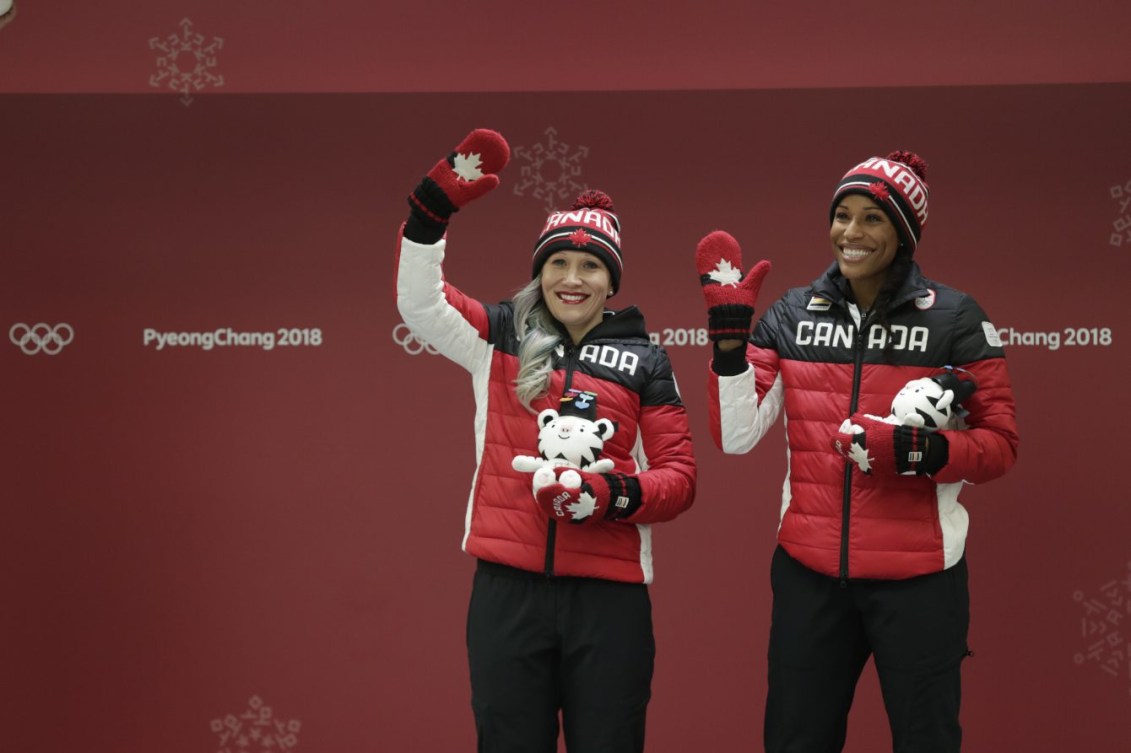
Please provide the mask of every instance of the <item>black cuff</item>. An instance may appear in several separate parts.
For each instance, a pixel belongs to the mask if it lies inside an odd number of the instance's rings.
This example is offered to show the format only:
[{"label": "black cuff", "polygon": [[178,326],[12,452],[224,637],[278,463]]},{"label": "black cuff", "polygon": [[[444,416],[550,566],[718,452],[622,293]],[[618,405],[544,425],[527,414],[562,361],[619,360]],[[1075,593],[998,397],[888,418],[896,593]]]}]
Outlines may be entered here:
[{"label": "black cuff", "polygon": [[433,245],[443,237],[446,231],[447,224],[438,224],[420,213],[413,207],[405,224],[403,233],[404,237],[414,242],[426,245]]},{"label": "black cuff", "polygon": [[928,475],[936,472],[948,463],[949,447],[946,438],[937,433],[932,433],[918,427],[895,426],[893,437],[893,449],[895,458],[896,472],[902,474]]},{"label": "black cuff", "polygon": [[410,203],[419,208],[438,222],[446,223],[451,215],[458,211],[458,207],[454,205],[442,188],[432,178],[425,176],[410,197]]},{"label": "black cuff", "polygon": [[927,447],[917,473],[931,475],[936,473],[949,463],[949,443],[945,435],[939,432],[929,433],[926,440]]},{"label": "black cuff", "polygon": [[753,307],[741,304],[719,304],[708,309],[708,331],[712,340],[739,339],[746,339],[751,333],[754,311]]},{"label": "black cuff", "polygon": [[710,366],[714,372],[721,376],[736,376],[745,372],[748,366],[746,358],[746,347],[742,346],[726,351],[722,350],[716,341],[713,350],[713,358]]},{"label": "black cuff", "polygon": [[636,477],[620,473],[607,473],[602,475],[610,490],[610,502],[605,515],[606,520],[618,520],[630,517],[642,504],[639,481]]},{"label": "black cuff", "polygon": [[458,209],[434,180],[426,176],[407,198],[410,209],[410,215],[406,223],[404,234],[409,239],[422,244],[433,244],[442,238],[445,232],[450,218]]}]

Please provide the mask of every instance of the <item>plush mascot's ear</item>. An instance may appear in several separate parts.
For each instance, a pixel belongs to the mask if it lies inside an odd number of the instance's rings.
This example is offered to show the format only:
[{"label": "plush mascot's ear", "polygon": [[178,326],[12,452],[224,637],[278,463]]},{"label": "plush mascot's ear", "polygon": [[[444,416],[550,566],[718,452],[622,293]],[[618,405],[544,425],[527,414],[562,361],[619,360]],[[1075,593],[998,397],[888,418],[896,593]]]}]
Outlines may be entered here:
[{"label": "plush mascot's ear", "polygon": [[961,377],[952,370],[930,378],[941,386],[944,391],[953,391],[953,403],[960,404],[971,396],[976,391],[976,384],[969,372],[961,372],[965,375]]},{"label": "plush mascot's ear", "polygon": [[935,407],[940,410],[946,410],[954,402],[955,394],[954,390],[948,389],[944,389],[941,395],[935,403]]},{"label": "plush mascot's ear", "polygon": [[617,427],[615,423],[608,419],[602,418],[594,422],[598,430],[598,434],[603,442],[608,440],[615,432]]},{"label": "plush mascot's ear", "polygon": [[545,409],[539,413],[537,420],[539,428],[543,428],[553,421],[557,419],[559,416],[558,412],[551,408],[549,409]]}]

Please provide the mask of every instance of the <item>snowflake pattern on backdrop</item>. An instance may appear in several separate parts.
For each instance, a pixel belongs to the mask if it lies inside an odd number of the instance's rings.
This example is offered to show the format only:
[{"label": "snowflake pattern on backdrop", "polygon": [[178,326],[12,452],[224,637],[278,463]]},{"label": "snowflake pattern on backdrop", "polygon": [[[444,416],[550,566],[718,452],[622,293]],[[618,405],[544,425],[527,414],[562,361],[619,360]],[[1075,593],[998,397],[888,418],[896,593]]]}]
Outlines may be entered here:
[{"label": "snowflake pattern on backdrop", "polygon": [[296,750],[301,722],[294,719],[284,722],[273,717],[273,710],[256,695],[249,700],[247,710],[238,715],[230,714],[222,719],[213,719],[210,724],[212,731],[219,736],[219,747],[216,753],[280,753]]},{"label": "snowflake pattern on backdrop", "polygon": [[1109,676],[1128,679],[1128,692],[1131,693],[1131,644],[1126,637],[1124,619],[1131,615],[1131,562],[1127,562],[1127,575],[1120,579],[1113,579],[1099,586],[1097,593],[1090,596],[1081,590],[1074,591],[1073,598],[1083,609],[1080,623],[1081,637],[1084,648],[1073,656],[1077,665],[1093,664]]},{"label": "snowflake pattern on backdrop", "polygon": [[207,86],[219,87],[224,85],[224,76],[215,72],[217,65],[217,55],[224,43],[222,38],[216,37],[206,43],[203,35],[194,31],[192,21],[185,17],[180,23],[181,31],[164,37],[152,37],[149,41],[149,48],[161,52],[156,61],[158,71],[149,77],[150,86],[156,88],[165,87],[181,94],[180,100],[186,107],[193,102],[192,92],[199,91]]},{"label": "snowflake pattern on backdrop", "polygon": [[581,163],[588,155],[588,147],[573,147],[558,140],[556,130],[551,126],[545,130],[545,141],[532,147],[518,146],[512,150],[512,159],[517,163],[522,163],[520,170],[521,181],[514,186],[514,194],[521,196],[529,195],[543,201],[547,211],[553,211],[569,203],[589,186],[580,180]]},{"label": "snowflake pattern on backdrop", "polygon": [[1128,211],[1131,204],[1131,179],[1123,185],[1111,186],[1110,191],[1111,196],[1119,205],[1119,215],[1113,222],[1113,232],[1110,237],[1110,244],[1114,246],[1131,245],[1131,212]]}]

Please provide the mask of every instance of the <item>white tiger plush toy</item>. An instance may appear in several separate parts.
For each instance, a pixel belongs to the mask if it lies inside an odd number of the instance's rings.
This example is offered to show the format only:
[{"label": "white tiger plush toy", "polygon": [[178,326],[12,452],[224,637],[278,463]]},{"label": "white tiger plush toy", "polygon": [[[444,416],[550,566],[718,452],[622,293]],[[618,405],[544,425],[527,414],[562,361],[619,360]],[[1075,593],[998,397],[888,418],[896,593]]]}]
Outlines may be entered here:
[{"label": "white tiger plush toy", "polygon": [[[932,377],[924,377],[909,381],[893,398],[889,415],[883,416],[867,415],[872,419],[895,425],[902,425],[934,431],[941,429],[963,428],[962,418],[965,414],[959,403],[966,399],[977,389],[974,380],[967,378],[959,378],[952,370]],[[860,432],[864,430],[847,420],[841,425],[841,431]]]},{"label": "white tiger plush toy", "polygon": [[975,385],[972,380],[959,378],[950,371],[933,377],[910,380],[893,398],[890,415],[881,419],[890,424],[910,426],[930,430],[961,428],[959,424],[962,415],[960,403],[974,393]]},{"label": "white tiger plush toy", "polygon": [[555,468],[571,468],[593,473],[604,473],[614,470],[614,461],[599,457],[605,443],[616,431],[615,422],[604,418],[594,420],[596,397],[594,393],[570,389],[562,398],[562,412],[547,408],[538,414],[537,421],[539,426],[538,443],[539,456],[515,455],[511,466],[518,472],[533,472],[533,491],[535,496],[540,489],[556,480]]},{"label": "white tiger plush toy", "polygon": [[[882,417],[865,413],[867,418],[893,425],[900,425],[918,428],[930,432],[946,429],[962,429],[967,428],[963,419],[967,412],[959,404],[971,396],[976,388],[976,383],[968,376],[960,378],[950,369],[944,373],[935,376],[915,379],[908,382],[893,398],[889,415]],[[853,423],[851,419],[844,419],[838,431],[845,434],[859,434],[864,432],[863,427]],[[850,456],[855,462],[867,464],[867,453],[859,450],[854,443]]]}]

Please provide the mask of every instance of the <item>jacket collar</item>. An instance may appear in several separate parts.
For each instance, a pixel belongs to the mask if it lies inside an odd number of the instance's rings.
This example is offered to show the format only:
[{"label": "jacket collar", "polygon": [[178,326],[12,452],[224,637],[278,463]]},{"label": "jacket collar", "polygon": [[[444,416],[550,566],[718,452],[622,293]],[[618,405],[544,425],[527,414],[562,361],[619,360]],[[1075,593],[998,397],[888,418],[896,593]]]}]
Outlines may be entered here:
[{"label": "jacket collar", "polygon": [[[818,296],[826,298],[844,307],[854,300],[852,296],[848,280],[841,275],[838,264],[834,262],[811,285],[811,292]],[[912,261],[911,267],[908,274],[888,307],[889,312],[909,301],[929,294],[928,284],[916,262]]]},{"label": "jacket collar", "polygon": [[[592,328],[584,337],[581,344],[600,339],[616,339],[639,338],[649,339],[643,315],[635,305],[631,305],[623,309],[616,311],[605,310],[602,321]],[[562,325],[555,320],[554,324],[563,338],[563,342],[568,343],[572,342],[568,333]]]}]

